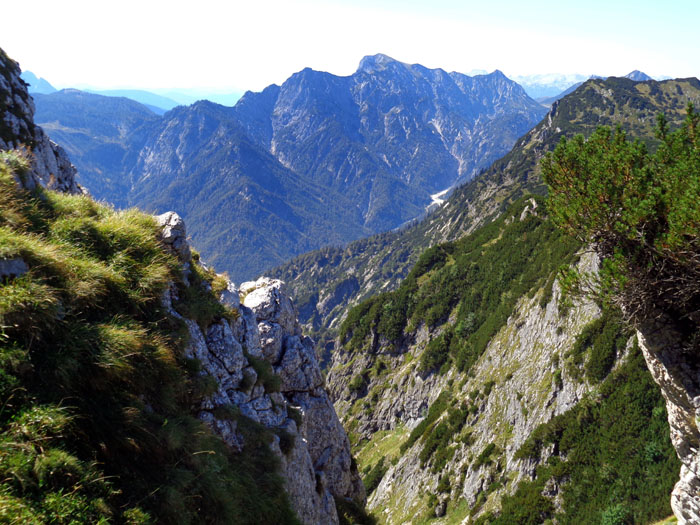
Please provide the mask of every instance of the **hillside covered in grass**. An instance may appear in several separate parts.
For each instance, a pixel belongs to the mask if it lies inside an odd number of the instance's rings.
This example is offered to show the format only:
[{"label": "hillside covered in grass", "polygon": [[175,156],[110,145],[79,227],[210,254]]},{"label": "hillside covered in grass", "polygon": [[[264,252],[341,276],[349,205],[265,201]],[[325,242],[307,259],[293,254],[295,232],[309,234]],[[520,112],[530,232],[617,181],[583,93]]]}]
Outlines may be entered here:
[{"label": "hillside covered in grass", "polygon": [[[21,189],[14,180],[27,170],[26,160],[14,153],[2,153],[0,164],[0,400],[0,521],[18,523],[194,523],[295,523],[274,456],[267,451],[272,434],[258,425],[249,425],[245,449],[236,454],[195,416],[193,408],[212,392],[211,380],[197,373],[196,361],[184,357],[188,329],[161,306],[161,297],[171,282],[182,292],[174,307],[205,322],[236,313],[223,307],[212,293],[186,294],[181,263],[160,244],[160,228],[154,217],[133,210],[118,212],[86,197],[39,190],[34,194]],[[197,268],[189,279],[213,280],[213,275]]]}]

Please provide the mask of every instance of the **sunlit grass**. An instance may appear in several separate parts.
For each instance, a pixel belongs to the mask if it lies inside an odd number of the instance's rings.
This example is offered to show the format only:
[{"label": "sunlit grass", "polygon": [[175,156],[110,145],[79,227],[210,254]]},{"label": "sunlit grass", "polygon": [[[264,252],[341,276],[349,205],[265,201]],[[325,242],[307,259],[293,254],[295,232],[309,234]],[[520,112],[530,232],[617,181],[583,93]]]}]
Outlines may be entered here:
[{"label": "sunlit grass", "polygon": [[19,276],[6,276],[0,283],[0,523],[189,523],[193,522],[296,523],[277,472],[277,461],[266,446],[272,437],[266,429],[250,426],[244,451],[236,456],[195,416],[197,403],[216,388],[183,357],[188,330],[161,306],[162,295],[170,285],[179,289],[175,307],[198,321],[203,328],[220,318],[234,316],[216,298],[226,280],[195,264],[190,275],[191,286],[185,286],[180,263],[161,246],[156,219],[135,210],[119,211],[97,203],[86,196],[61,194],[40,190],[33,194],[17,187],[12,170],[27,170],[23,157],[4,153],[0,155],[0,259],[21,259],[28,270]]}]

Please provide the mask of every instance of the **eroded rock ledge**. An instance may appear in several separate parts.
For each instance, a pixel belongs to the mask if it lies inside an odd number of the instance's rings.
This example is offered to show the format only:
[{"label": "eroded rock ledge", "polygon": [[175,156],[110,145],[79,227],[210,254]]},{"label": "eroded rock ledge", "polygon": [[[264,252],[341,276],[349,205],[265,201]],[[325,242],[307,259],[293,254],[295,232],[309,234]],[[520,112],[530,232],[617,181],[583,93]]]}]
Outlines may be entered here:
[{"label": "eroded rock ledge", "polygon": [[[350,443],[328,396],[315,354],[313,341],[302,334],[296,312],[282,281],[265,278],[243,284],[238,290],[231,282],[220,298],[223,303],[239,312],[235,321],[222,319],[203,329],[194,321],[180,316],[171,306],[177,292],[174,286],[164,295],[164,304],[171,314],[185,321],[191,338],[185,354],[200,361],[203,373],[217,380],[218,390],[201,404],[199,416],[233,448],[240,451],[245,443],[235,418],[217,417],[224,411],[233,408],[244,416],[270,429],[292,437],[293,445],[287,449],[276,434],[270,449],[279,457],[290,502],[304,524],[338,524],[334,498],[346,498],[365,505],[365,491],[350,453]],[[183,221],[175,214],[170,212],[160,217],[164,242],[179,255],[184,264],[190,264]],[[268,391],[259,378],[254,365],[265,360],[281,380],[278,391]]]}]

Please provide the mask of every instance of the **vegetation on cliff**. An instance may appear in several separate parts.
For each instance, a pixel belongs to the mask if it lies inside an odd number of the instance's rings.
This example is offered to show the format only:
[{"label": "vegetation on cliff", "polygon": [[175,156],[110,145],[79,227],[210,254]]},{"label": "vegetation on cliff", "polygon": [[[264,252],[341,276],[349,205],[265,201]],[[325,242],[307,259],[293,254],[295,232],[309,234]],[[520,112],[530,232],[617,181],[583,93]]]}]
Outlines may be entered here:
[{"label": "vegetation on cliff", "polygon": [[[688,445],[697,441],[697,411],[691,400],[696,395],[697,355],[700,342],[700,142],[697,135],[700,116],[689,103],[684,124],[672,133],[664,116],[658,115],[656,133],[660,144],[653,154],[639,141],[629,142],[621,129],[599,128],[588,141],[579,136],[570,141],[563,141],[543,163],[543,172],[550,189],[549,207],[554,219],[563,230],[592,246],[602,259],[602,268],[597,276],[565,271],[563,277],[569,288],[577,292],[592,292],[605,302],[618,304],[636,329],[639,341],[651,372],[664,393],[669,409],[669,422],[676,452],[684,465],[672,496],[674,513],[683,521],[697,522],[698,510],[694,502],[697,494],[696,455]],[[615,508],[613,514],[625,517]]]},{"label": "vegetation on cliff", "polygon": [[537,215],[539,197],[519,199],[501,218],[458,241],[437,245],[425,251],[409,274],[396,291],[377,295],[352,309],[340,329],[340,339],[346,351],[377,350],[375,341],[382,340],[399,347],[405,332],[413,332],[421,323],[432,329],[444,327],[427,345],[420,359],[419,372],[445,371],[454,365],[461,371],[467,371],[482,353],[490,340],[506,322],[519,298],[544,286],[550,288],[556,271],[560,265],[570,263],[579,245],[560,233],[551,222]]},{"label": "vegetation on cliff", "polygon": [[[599,128],[587,141],[580,134],[569,141],[563,139],[552,154],[543,161],[543,174],[550,188],[549,207],[553,220],[565,231],[583,242],[592,244],[603,260],[600,278],[592,284],[607,297],[622,305],[628,315],[638,320],[661,312],[685,327],[685,331],[696,331],[700,320],[697,313],[700,308],[700,139],[697,135],[700,117],[689,104],[684,126],[672,133],[664,116],[658,118],[657,135],[661,143],[654,154],[642,143],[629,141],[621,129]],[[571,276],[573,284],[585,284],[579,276]]]},{"label": "vegetation on cliff", "polygon": [[[235,454],[191,413],[201,398],[211,392],[212,384],[197,373],[197,362],[183,357],[188,331],[160,305],[163,292],[173,282],[180,288],[181,302],[174,307],[205,317],[227,315],[211,292],[194,298],[184,290],[180,263],[159,243],[159,227],[153,217],[133,210],[115,211],[88,198],[38,190],[35,194],[19,189],[13,178],[26,170],[26,160],[14,153],[3,153],[0,159],[0,260],[3,271],[0,291],[0,521],[31,523],[150,523],[155,521],[173,523],[295,523],[267,443],[273,437],[257,425],[240,425],[247,437],[244,452]],[[211,282],[214,275],[195,267],[191,279]]]},{"label": "vegetation on cliff", "polygon": [[[480,517],[483,523],[540,523],[556,517],[561,523],[597,523],[605,516],[622,515],[631,524],[669,515],[668,497],[679,465],[670,443],[662,398],[645,368],[639,350],[629,348],[630,334],[618,310],[608,308],[572,333],[570,344],[547,356],[542,366],[547,372],[526,389],[542,389],[554,399],[578,383],[592,392],[579,404],[536,429],[514,459],[508,448],[510,428],[495,430],[485,441],[474,429],[488,399],[501,396],[512,380],[513,370],[496,369],[491,377],[481,376],[485,350],[492,345],[497,356],[508,352],[508,345],[496,335],[510,329],[518,340],[523,303],[573,330],[574,326],[565,322],[568,307],[559,300],[552,309],[556,270],[575,264],[580,243],[562,233],[546,215],[543,198],[533,197],[520,200],[498,219],[461,240],[436,246],[424,253],[404,283],[395,291],[381,294],[351,310],[342,328],[344,362],[361,359],[366,372],[355,376],[347,385],[360,384],[348,395],[353,404],[349,417],[372,417],[357,409],[373,406],[400,373],[390,359],[409,364],[426,382],[448,372],[449,381],[421,420],[401,442],[400,455],[414,455],[425,479],[441,476],[418,522],[428,522],[438,501],[448,501],[447,514]],[[464,478],[482,470],[492,473],[471,506],[459,498]],[[533,481],[515,482],[512,475],[522,460],[540,462],[552,453],[553,459],[541,465]],[[390,467],[389,462],[373,461],[364,469],[366,482],[374,489]],[[509,417],[529,418],[528,408],[537,411],[538,403],[522,404],[521,414],[509,412]],[[521,389],[505,405],[505,409],[531,392]],[[504,500],[502,514],[494,494],[515,493]],[[468,393],[464,385],[472,378],[479,389]],[[537,355],[537,347],[527,349],[527,355]],[[506,418],[502,412],[495,416],[502,424]],[[461,464],[468,449],[468,463]],[[533,341],[534,346],[549,343]]]},{"label": "vegetation on cliff", "polygon": [[554,453],[546,462],[538,466],[534,480],[522,482],[513,495],[504,497],[500,514],[488,513],[476,521],[480,525],[536,525],[555,519],[562,524],[601,523],[608,525],[649,523],[670,514],[669,495],[677,478],[679,463],[671,445],[664,402],[647,369],[639,349],[634,345],[622,364],[605,379],[594,394],[559,416],[536,428],[514,457],[521,459],[539,459],[543,448],[550,447]]}]

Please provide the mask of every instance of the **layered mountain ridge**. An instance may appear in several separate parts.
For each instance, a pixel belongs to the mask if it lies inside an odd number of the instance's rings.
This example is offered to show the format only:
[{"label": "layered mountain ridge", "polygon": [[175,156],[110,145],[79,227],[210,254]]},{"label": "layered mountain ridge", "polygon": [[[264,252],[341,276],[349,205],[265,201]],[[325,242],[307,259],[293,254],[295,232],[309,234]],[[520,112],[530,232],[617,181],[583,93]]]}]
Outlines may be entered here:
[{"label": "layered mountain ridge", "polygon": [[300,310],[301,320],[323,344],[331,346],[337,330],[349,307],[378,292],[394,289],[408,273],[422,251],[436,243],[457,239],[500,214],[507,206],[526,192],[544,193],[544,186],[539,174],[538,161],[547,151],[551,151],[562,137],[580,133],[588,135],[600,125],[620,125],[632,136],[654,146],[654,129],[657,114],[663,112],[673,125],[680,125],[688,103],[700,104],[700,81],[694,78],[660,81],[637,82],[624,78],[590,79],[572,93],[555,103],[542,121],[517,141],[513,149],[472,181],[455,189],[445,203],[422,220],[399,231],[376,235],[338,248],[330,247],[298,257],[269,273],[287,282]]},{"label": "layered mountain ridge", "polygon": [[[154,211],[179,208],[204,256],[241,281],[300,253],[331,244],[339,244],[374,233],[391,229],[421,215],[433,201],[431,196],[470,178],[508,150],[516,139],[539,119],[545,110],[500,72],[472,77],[398,62],[381,54],[363,59],[356,73],[345,78],[305,68],[279,86],[273,85],[258,93],[247,92],[232,109],[205,102],[174,109],[159,118],[123,104],[123,137],[116,139],[92,131],[105,127],[95,122],[72,123],[71,115],[93,112],[96,101],[70,92],[37,97],[37,121],[55,132],[58,143],[64,143],[79,169],[81,180],[95,196],[122,206],[134,205]],[[249,255],[241,255],[242,244]],[[71,98],[70,109],[63,104]]]}]

